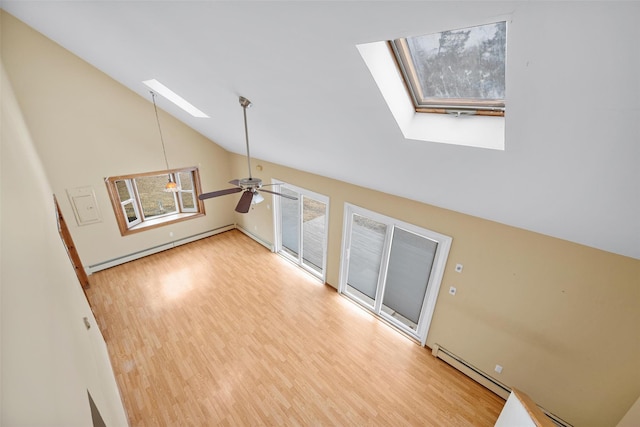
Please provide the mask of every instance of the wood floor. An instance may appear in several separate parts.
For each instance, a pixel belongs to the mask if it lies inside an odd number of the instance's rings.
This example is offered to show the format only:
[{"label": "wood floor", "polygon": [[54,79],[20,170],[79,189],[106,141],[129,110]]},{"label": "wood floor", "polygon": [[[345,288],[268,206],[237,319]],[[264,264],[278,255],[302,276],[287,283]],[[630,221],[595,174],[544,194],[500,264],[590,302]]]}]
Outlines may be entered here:
[{"label": "wood floor", "polygon": [[336,292],[237,231],[231,231],[93,274],[87,294],[105,338],[131,425],[136,426],[289,425],[296,426],[493,426],[504,403],[502,399],[431,355],[430,351],[395,331]]}]

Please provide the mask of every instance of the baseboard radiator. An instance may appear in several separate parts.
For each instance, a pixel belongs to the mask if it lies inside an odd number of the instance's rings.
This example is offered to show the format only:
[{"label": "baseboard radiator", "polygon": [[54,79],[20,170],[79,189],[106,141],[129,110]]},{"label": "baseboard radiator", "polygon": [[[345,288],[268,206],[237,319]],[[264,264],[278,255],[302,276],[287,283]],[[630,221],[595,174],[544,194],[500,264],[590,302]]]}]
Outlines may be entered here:
[{"label": "baseboard radiator", "polygon": [[[496,394],[506,400],[511,393],[511,389],[487,374],[438,344],[433,344],[432,351],[433,356],[438,358],[450,365]],[[558,417],[541,407],[539,407],[546,416],[555,424],[559,427],[573,427],[572,425]]]},{"label": "baseboard radiator", "polygon": [[231,230],[237,227],[234,225],[228,225],[205,232],[179,239],[168,243],[143,250],[106,261],[89,266],[85,266],[85,270],[88,275],[103,270],[150,255],[157,253],[179,246]]}]

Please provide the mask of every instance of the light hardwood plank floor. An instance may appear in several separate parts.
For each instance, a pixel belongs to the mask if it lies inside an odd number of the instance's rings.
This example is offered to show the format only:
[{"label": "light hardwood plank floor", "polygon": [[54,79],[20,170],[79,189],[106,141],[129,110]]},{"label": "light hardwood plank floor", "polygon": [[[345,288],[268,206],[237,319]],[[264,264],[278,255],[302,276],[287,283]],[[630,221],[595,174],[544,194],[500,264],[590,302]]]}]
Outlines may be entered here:
[{"label": "light hardwood plank floor", "polygon": [[493,426],[505,401],[431,355],[429,349],[423,348],[279,256],[270,252],[238,231],[231,231],[90,275],[91,285],[87,293],[106,342],[131,425],[136,426],[286,425],[361,426]]}]

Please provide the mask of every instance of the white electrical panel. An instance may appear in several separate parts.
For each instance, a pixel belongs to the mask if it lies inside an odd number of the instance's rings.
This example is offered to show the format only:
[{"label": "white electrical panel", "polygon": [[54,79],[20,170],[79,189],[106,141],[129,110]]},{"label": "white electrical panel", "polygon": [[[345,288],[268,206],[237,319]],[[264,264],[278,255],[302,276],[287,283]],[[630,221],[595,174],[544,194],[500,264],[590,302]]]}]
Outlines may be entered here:
[{"label": "white electrical panel", "polygon": [[93,188],[89,186],[85,187],[80,187],[72,189],[67,189],[67,193],[78,225],[80,226],[100,222],[101,220],[101,216]]}]

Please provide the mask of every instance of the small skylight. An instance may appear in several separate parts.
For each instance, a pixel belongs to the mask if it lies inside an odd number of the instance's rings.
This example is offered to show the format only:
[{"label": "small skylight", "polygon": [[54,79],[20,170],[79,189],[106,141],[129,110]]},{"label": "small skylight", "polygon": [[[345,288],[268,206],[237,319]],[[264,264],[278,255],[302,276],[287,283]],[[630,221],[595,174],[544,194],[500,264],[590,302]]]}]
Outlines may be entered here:
[{"label": "small skylight", "polygon": [[199,118],[209,118],[209,116],[191,104],[179,95],[174,92],[170,89],[155,79],[143,81],[143,83],[157,93],[161,95],[169,100],[179,107],[193,116]]},{"label": "small skylight", "polygon": [[442,113],[504,115],[505,104],[506,21],[419,36],[395,39],[389,42],[392,48],[417,112]]}]

